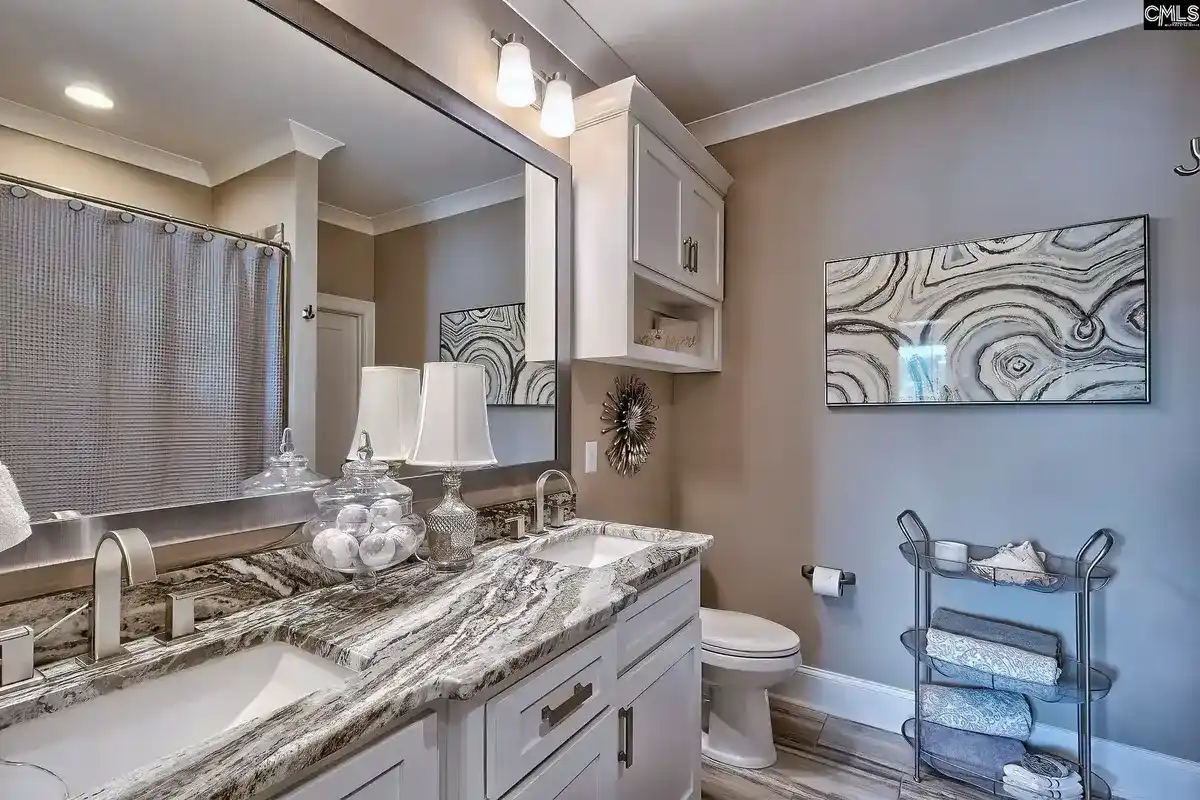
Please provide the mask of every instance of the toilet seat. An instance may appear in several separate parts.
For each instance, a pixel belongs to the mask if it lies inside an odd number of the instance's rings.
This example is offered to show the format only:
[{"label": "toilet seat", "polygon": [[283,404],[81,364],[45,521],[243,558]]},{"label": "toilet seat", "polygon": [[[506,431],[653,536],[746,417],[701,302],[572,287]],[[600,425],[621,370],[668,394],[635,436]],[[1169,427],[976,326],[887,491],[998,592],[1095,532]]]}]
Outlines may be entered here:
[{"label": "toilet seat", "polygon": [[701,608],[702,650],[711,653],[741,659],[774,659],[792,657],[800,651],[800,641],[798,635],[786,627],[754,615],[716,609]]}]

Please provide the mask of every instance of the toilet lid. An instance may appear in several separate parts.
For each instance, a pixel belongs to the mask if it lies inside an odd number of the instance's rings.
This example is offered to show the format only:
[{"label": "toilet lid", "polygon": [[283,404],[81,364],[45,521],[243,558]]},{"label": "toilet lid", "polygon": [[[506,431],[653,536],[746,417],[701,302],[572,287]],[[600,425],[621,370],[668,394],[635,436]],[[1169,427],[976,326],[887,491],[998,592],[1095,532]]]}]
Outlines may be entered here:
[{"label": "toilet lid", "polygon": [[701,608],[702,642],[703,649],[724,654],[766,658],[787,656],[797,653],[801,644],[798,635],[788,628],[757,616],[736,612],[705,608]]}]

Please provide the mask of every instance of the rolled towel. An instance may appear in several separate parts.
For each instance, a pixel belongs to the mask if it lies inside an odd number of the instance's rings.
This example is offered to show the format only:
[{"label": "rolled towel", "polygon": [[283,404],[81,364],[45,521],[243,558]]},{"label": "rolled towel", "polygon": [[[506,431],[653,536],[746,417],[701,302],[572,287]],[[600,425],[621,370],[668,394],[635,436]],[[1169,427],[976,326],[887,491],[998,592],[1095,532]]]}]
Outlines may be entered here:
[{"label": "rolled towel", "polygon": [[922,723],[921,750],[926,754],[949,761],[951,765],[995,781],[1002,781],[1004,777],[1004,767],[1009,764],[1018,763],[1027,752],[1023,743],[1015,739],[987,735],[956,729],[933,723]]},{"label": "rolled towel", "polygon": [[1007,737],[1026,741],[1032,733],[1032,715],[1029,703],[1023,695],[999,690],[967,688],[929,684],[921,687],[921,713],[924,720],[949,727],[983,734]]},{"label": "rolled towel", "polygon": [[1057,659],[1060,654],[1061,646],[1058,636],[1012,624],[983,618],[940,607],[933,614],[931,624],[933,628],[983,641],[1005,645]]},{"label": "rolled towel", "polygon": [[31,535],[30,518],[22,502],[16,485],[7,467],[0,463],[0,552],[18,545]]},{"label": "rolled towel", "polygon": [[926,653],[931,657],[993,674],[1041,685],[1049,686],[1057,684],[1062,672],[1058,665],[1057,659],[1033,653],[1009,646],[980,640],[932,628],[926,633]]},{"label": "rolled towel", "polygon": [[1005,779],[1014,783],[1031,789],[1069,791],[1082,786],[1082,782],[1078,773],[1072,772],[1068,777],[1058,778],[1052,778],[1032,772],[1019,764],[1010,764],[1005,766],[1004,771]]},{"label": "rolled towel", "polygon": [[1042,752],[1028,752],[1018,766],[1033,774],[1050,778],[1069,779],[1073,776],[1078,777],[1078,768],[1075,763],[1062,757]]},{"label": "rolled towel", "polygon": [[991,582],[1016,585],[1033,585],[1047,587],[1054,585],[1058,578],[1046,572],[1043,562],[1044,554],[1037,552],[1029,541],[1018,545],[1009,544],[998,548],[996,554],[986,559],[969,561],[970,568],[974,573]]}]

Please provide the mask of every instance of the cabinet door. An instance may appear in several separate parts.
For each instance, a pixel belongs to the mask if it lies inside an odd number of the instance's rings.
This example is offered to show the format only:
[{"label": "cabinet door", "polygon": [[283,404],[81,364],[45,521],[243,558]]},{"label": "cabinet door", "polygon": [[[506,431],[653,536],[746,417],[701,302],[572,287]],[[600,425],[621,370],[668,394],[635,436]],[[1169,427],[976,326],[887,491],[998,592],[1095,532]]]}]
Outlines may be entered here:
[{"label": "cabinet door", "polygon": [[440,759],[438,753],[436,716],[431,714],[358,753],[282,796],[283,800],[440,800]]},{"label": "cabinet door", "polygon": [[718,300],[723,299],[723,233],[724,203],[720,195],[694,173],[685,184],[682,204],[683,222],[683,235],[694,242],[690,263],[685,262],[688,276],[684,282],[701,293]]},{"label": "cabinet door", "polygon": [[683,187],[692,170],[645,126],[638,124],[635,130],[636,148],[634,186],[634,216],[633,259],[644,266],[682,283],[689,274],[685,269],[687,255],[682,228],[682,209]]},{"label": "cabinet door", "polygon": [[[626,706],[620,709],[620,738],[618,786],[617,797],[621,800],[690,800],[699,796],[700,714],[700,668],[697,624],[694,623],[659,649],[670,656],[664,660],[672,662],[664,670],[660,662],[656,666],[657,677]],[[629,672],[622,680],[654,661],[656,653]],[[684,650],[681,655],[679,637],[684,637]]]},{"label": "cabinet door", "polygon": [[615,796],[617,727],[615,711],[610,710],[567,743],[506,795],[503,800],[610,800]]}]

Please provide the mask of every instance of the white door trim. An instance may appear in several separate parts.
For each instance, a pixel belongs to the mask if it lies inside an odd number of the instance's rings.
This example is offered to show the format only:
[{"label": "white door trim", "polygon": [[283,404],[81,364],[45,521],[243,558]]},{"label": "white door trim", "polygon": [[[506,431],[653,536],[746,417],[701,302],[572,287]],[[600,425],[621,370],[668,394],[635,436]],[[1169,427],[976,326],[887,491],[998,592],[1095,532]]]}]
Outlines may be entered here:
[{"label": "white door trim", "polygon": [[318,293],[318,311],[362,317],[360,347],[362,366],[375,366],[375,302],[354,298]]}]

